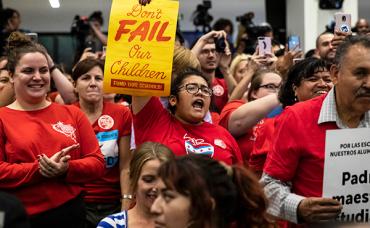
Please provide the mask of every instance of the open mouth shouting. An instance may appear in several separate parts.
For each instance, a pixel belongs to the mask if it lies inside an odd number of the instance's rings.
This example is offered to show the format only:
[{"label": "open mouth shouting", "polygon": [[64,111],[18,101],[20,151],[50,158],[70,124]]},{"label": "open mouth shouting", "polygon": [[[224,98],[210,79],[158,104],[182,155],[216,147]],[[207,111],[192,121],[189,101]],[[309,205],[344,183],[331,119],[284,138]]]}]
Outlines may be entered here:
[{"label": "open mouth shouting", "polygon": [[202,111],[204,106],[204,100],[200,99],[197,99],[193,101],[192,106],[195,110],[200,111]]}]

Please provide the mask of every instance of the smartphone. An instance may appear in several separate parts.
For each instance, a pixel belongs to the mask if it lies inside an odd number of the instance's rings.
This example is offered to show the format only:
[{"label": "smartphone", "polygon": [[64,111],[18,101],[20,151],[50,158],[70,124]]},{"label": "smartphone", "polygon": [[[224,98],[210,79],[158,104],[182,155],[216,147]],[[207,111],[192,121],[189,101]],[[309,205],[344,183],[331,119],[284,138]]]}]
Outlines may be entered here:
[{"label": "smartphone", "polygon": [[95,53],[96,52],[95,47],[95,43],[93,41],[89,40],[90,41],[86,41],[85,46],[85,48],[91,48],[90,51],[90,52]]},{"label": "smartphone", "polygon": [[289,51],[294,50],[300,50],[300,37],[297,35],[292,35],[288,37],[288,49]]},{"label": "smartphone", "polygon": [[258,41],[259,53],[260,56],[263,56],[267,54],[271,54],[272,53],[271,38],[272,37],[258,37]]},{"label": "smartphone", "polygon": [[29,37],[33,42],[38,42],[38,34],[36,33],[25,33],[25,35]]},{"label": "smartphone", "polygon": [[351,32],[351,16],[350,14],[342,13],[337,13],[334,15],[335,21],[335,30],[338,31],[345,32],[347,33]]}]

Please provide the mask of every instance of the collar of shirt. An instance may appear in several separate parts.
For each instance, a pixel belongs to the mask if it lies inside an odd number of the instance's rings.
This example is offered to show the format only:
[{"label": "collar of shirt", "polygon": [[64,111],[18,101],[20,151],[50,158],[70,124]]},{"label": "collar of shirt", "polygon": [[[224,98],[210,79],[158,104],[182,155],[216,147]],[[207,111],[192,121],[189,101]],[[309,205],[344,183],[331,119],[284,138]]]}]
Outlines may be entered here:
[{"label": "collar of shirt", "polygon": [[[329,91],[326,97],[323,102],[320,112],[318,123],[319,124],[327,122],[335,122],[339,129],[340,128],[348,128],[341,120],[338,115],[336,106],[335,93],[335,87]],[[364,118],[360,121],[358,128],[365,127],[370,127],[370,110],[364,114]]]}]

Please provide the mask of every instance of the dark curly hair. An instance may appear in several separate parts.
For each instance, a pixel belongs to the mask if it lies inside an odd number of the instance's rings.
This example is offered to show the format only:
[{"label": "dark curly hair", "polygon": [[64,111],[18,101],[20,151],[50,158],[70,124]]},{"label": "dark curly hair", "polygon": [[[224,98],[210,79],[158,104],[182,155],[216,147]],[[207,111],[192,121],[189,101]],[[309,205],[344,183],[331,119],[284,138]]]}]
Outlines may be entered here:
[{"label": "dark curly hair", "polygon": [[299,87],[303,79],[308,78],[318,72],[326,71],[330,71],[330,64],[324,60],[313,57],[310,57],[298,62],[288,71],[286,80],[283,84],[279,92],[279,99],[283,107],[290,106],[297,102],[293,88],[293,86]]}]

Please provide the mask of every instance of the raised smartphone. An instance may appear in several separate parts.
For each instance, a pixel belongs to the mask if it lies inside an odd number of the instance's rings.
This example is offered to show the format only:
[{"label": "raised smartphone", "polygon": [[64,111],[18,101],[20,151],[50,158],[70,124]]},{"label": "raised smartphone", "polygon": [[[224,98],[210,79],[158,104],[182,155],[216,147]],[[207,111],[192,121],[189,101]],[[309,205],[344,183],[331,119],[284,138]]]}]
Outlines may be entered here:
[{"label": "raised smartphone", "polygon": [[300,37],[297,35],[292,35],[288,37],[288,49],[289,51],[294,50],[299,50],[301,49],[300,44]]},{"label": "raised smartphone", "polygon": [[258,41],[259,55],[262,56],[267,55],[265,54],[270,54],[272,53],[271,38],[272,37],[258,37]]},{"label": "raised smartphone", "polygon": [[334,15],[335,21],[335,30],[338,31],[345,32],[347,33],[351,32],[351,16],[350,14],[342,13],[337,13]]}]

